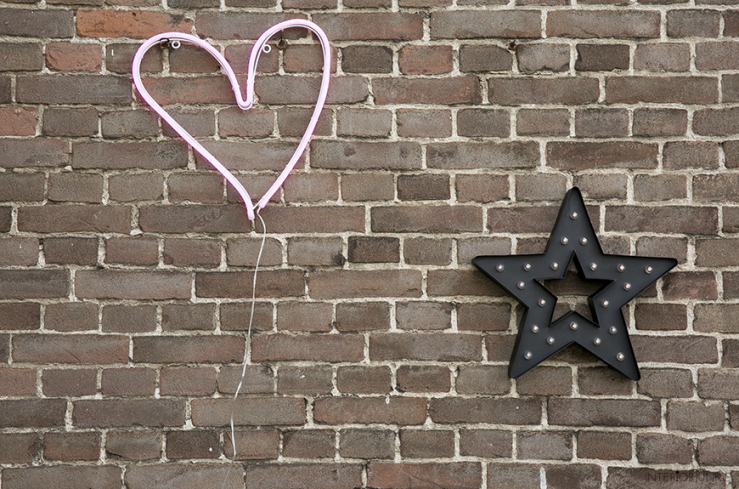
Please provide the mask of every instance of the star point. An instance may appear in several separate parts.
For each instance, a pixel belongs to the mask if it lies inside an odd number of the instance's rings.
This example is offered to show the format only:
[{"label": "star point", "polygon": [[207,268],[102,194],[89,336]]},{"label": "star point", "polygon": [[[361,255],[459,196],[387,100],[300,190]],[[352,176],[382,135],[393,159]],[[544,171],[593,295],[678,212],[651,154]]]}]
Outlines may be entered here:
[{"label": "star point", "polygon": [[[633,380],[638,380],[640,375],[621,308],[678,264],[676,259],[604,254],[589,217],[579,189],[574,186],[565,196],[544,253],[535,255],[477,256],[472,261],[474,265],[522,304],[525,309],[520,324],[509,367],[509,376],[516,378],[571,344],[576,343],[612,367]],[[593,320],[588,319],[576,312],[570,312],[552,322],[557,297],[539,281],[563,279],[572,260],[582,279],[608,282],[588,298]]]}]

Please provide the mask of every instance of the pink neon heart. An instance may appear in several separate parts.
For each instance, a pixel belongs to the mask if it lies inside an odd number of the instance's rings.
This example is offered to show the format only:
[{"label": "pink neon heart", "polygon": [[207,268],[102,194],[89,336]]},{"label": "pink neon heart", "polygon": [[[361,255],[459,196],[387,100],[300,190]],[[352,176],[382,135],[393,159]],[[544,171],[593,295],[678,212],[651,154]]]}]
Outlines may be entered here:
[{"label": "pink neon heart", "polygon": [[[244,201],[248,217],[252,222],[255,218],[254,209],[260,210],[265,207],[271,198],[280,187],[305,150],[313,133],[326,100],[330,76],[330,47],[328,39],[322,29],[310,21],[298,19],[278,23],[263,33],[256,42],[250,53],[245,91],[246,99],[241,98],[240,88],[234,72],[229,63],[218,50],[208,43],[192,35],[176,32],[170,32],[159,34],[148,39],[139,47],[133,59],[132,70],[134,85],[145,102],[149,105],[192,147],[205,158],[233,185]],[[264,46],[275,33],[293,27],[302,27],[308,29],[317,35],[321,43],[323,54],[323,65],[321,85],[315,108],[310,121],[299,144],[290,160],[273,184],[255,205],[244,187],[225,166],[221,163],[196,140],[157,103],[143,85],[140,73],[140,66],[144,55],[152,47],[166,41],[173,42],[187,42],[201,47],[216,59],[229,79],[236,98],[237,105],[244,110],[251,108],[253,104],[256,67]]]}]

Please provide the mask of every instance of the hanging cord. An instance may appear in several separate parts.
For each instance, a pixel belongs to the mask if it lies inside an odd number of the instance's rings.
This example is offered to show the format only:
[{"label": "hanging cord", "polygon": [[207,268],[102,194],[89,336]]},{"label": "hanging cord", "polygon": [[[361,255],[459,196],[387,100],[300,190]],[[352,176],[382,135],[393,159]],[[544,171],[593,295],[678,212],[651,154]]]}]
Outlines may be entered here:
[{"label": "hanging cord", "polygon": [[236,446],[235,439],[234,418],[235,402],[244,382],[247,365],[250,361],[251,351],[251,334],[255,308],[257,274],[266,239],[266,226],[257,208],[255,213],[261,223],[263,230],[261,243],[255,267],[253,279],[250,315],[246,339],[246,346],[241,376],[236,391],[232,400],[230,416],[230,434],[232,446],[232,456],[227,473],[220,489],[224,489],[230,473],[236,458]]}]

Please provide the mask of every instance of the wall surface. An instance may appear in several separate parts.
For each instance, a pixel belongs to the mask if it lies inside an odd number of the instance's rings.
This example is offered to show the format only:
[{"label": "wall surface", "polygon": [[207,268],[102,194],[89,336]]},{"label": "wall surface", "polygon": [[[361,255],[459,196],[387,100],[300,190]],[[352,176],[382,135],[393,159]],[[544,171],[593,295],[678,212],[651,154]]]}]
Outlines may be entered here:
[{"label": "wall surface", "polygon": [[[263,30],[284,18],[309,18],[324,28],[333,45],[334,70],[330,97],[309,152],[262,215],[268,231],[258,282],[251,362],[235,411],[237,459],[226,488],[683,489],[739,488],[739,8],[736,0],[577,1],[547,0],[170,0],[5,0],[0,7],[0,488],[219,488],[228,469],[230,408],[244,358],[253,268],[261,234],[253,229],[235,192],[146,107],[133,92],[129,64],[142,39],[167,30],[190,32],[212,41],[243,75],[250,46]],[[579,185],[606,253],[677,257],[679,266],[623,309],[643,378],[630,381],[578,347],[571,347],[514,381],[506,372],[522,309],[469,263],[478,254],[542,253],[565,191]],[[146,86],[177,118],[236,174],[254,196],[264,191],[298,144],[318,90],[321,49],[302,31],[287,31],[288,48],[261,56],[257,108],[242,112],[213,61],[193,48],[153,49],[144,62]],[[572,309],[587,313],[586,297],[600,286],[571,275],[548,285],[559,294],[558,315]]]}]

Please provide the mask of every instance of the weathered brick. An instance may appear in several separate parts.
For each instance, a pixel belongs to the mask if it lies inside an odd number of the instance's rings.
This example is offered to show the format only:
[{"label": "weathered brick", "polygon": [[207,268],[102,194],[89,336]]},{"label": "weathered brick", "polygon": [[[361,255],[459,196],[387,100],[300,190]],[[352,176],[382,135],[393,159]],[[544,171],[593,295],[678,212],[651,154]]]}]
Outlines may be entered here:
[{"label": "weathered brick", "polygon": [[459,51],[459,59],[460,71],[465,72],[490,72],[511,71],[512,67],[512,56],[510,52],[498,46],[484,45],[461,45]]},{"label": "weathered brick", "polygon": [[516,47],[516,54],[518,61],[518,66],[520,71],[527,74],[545,71],[557,72],[568,71],[570,62],[570,49],[568,45],[563,44],[537,43],[535,44],[522,44]]},{"label": "weathered brick", "polygon": [[447,110],[426,110],[405,109],[397,111],[398,136],[403,137],[444,138],[452,136],[452,119],[451,112]]},{"label": "weathered brick", "polygon": [[689,70],[690,66],[690,46],[686,43],[660,43],[656,44],[644,44],[638,45],[634,57],[634,65],[635,69],[655,72],[684,72]]},{"label": "weathered brick", "polygon": [[234,468],[230,477],[226,478],[229,471],[228,467],[210,464],[193,464],[189,463],[175,464],[163,464],[134,466],[127,468],[125,478],[126,486],[131,489],[163,489],[174,484],[182,489],[194,489],[198,487],[223,485],[224,489],[237,489],[242,483],[244,470],[240,467]]},{"label": "weathered brick", "polygon": [[167,458],[171,460],[184,459],[198,459],[217,458],[220,454],[219,438],[218,433],[214,431],[191,430],[189,431],[172,431],[168,433],[166,444]]},{"label": "weathered brick", "polygon": [[315,141],[311,146],[311,164],[314,168],[331,169],[412,169],[421,167],[421,149],[419,143],[405,142],[365,142],[353,141],[349,142],[337,141]]},{"label": "weathered brick", "polygon": [[364,297],[419,297],[421,293],[421,273],[414,270],[339,270],[335,271],[314,271],[309,274],[309,292],[311,297],[315,299],[326,299]]},{"label": "weathered brick", "polygon": [[284,197],[286,202],[313,202],[334,201],[338,199],[338,178],[336,174],[330,173],[296,173],[283,184]]},{"label": "weathered brick", "polygon": [[0,330],[31,330],[38,329],[40,325],[40,305],[36,303],[25,302],[11,303],[4,303],[0,304]]},{"label": "weathered brick", "polygon": [[317,14],[313,15],[313,21],[322,27],[329,38],[336,41],[357,40],[408,40],[421,39],[423,32],[423,19],[420,13],[409,13],[373,12],[371,13],[343,13]]},{"label": "weathered brick", "polygon": [[109,465],[105,466],[70,466],[36,467],[8,469],[3,470],[3,486],[12,489],[18,489],[32,487],[42,487],[52,482],[54,487],[60,489],[71,489],[82,486],[94,487],[102,489],[114,489],[120,485],[121,475],[121,468],[116,466]]},{"label": "weathered brick", "polygon": [[384,46],[375,46],[353,45],[342,48],[342,70],[348,73],[392,73],[393,54],[391,50]]},{"label": "weathered brick", "polygon": [[[275,397],[251,397],[236,399],[234,413],[234,425],[298,425],[305,422],[305,400],[301,398]],[[231,407],[232,399],[221,398],[223,399],[196,399],[192,401],[192,421],[195,426],[228,426],[230,422]]]},{"label": "weathered brick", "polygon": [[11,397],[34,396],[36,391],[35,386],[36,370],[24,368],[6,368],[0,367],[0,392],[2,392],[4,397]]},{"label": "weathered brick", "polygon": [[578,458],[585,458],[607,460],[630,460],[632,451],[631,448],[631,435],[628,433],[615,433],[591,431],[580,431],[577,435],[577,450]]},{"label": "weathered brick", "polygon": [[314,409],[314,418],[318,423],[335,424],[353,423],[360,424],[389,423],[403,425],[419,425],[424,422],[426,415],[426,399],[416,397],[408,398],[393,396],[388,397],[366,397],[360,398],[338,397],[327,397],[316,399]]},{"label": "weathered brick", "polygon": [[[3,416],[0,420],[0,428],[46,427],[64,426],[64,417],[66,409],[66,401],[63,399],[27,399],[25,400],[0,400],[0,409],[2,409]],[[4,484],[8,482],[5,478],[6,473],[4,471]]]},{"label": "weathered brick", "polygon": [[607,207],[606,213],[605,226],[606,231],[640,232],[647,229],[651,232],[665,233],[714,234],[717,229],[717,209],[710,207],[692,207],[676,206],[654,207],[650,208],[630,206]]},{"label": "weathered brick", "polygon": [[109,169],[118,169],[139,168],[156,170],[169,169],[187,166],[187,147],[183,142],[174,142],[124,142],[120,143],[98,142],[82,142],[73,144],[73,156],[72,167],[82,169],[100,168]]},{"label": "weathered brick", "polygon": [[458,39],[485,38],[539,38],[541,31],[541,13],[535,10],[497,11],[461,11],[441,11],[432,13],[430,23],[431,38]]},{"label": "weathered brick", "polygon": [[24,9],[2,8],[0,12],[0,35],[8,36],[37,37],[41,32],[45,37],[54,38],[71,38],[74,34],[74,11],[59,9],[40,10]]},{"label": "weathered brick", "polygon": [[670,401],[667,407],[666,417],[668,430],[673,431],[701,432],[714,431],[723,431],[725,420],[725,410],[723,404],[719,403],[680,401]]},{"label": "weathered brick", "polygon": [[[42,47],[40,43],[29,43],[1,43],[0,47],[5,55],[0,60],[0,71],[37,71],[42,69],[44,65]],[[24,16],[24,10],[15,11]]]},{"label": "weathered brick", "polygon": [[540,157],[538,144],[534,142],[511,142],[491,143],[435,143],[427,145],[427,163],[430,168],[443,169],[465,169],[480,168],[501,169],[534,168],[539,164]]},{"label": "weathered brick", "polygon": [[634,179],[634,194],[635,200],[647,202],[652,201],[662,201],[687,198],[687,178],[682,175],[637,175]]},{"label": "weathered brick", "polygon": [[575,132],[577,137],[623,137],[628,136],[629,128],[629,113],[624,109],[581,109],[576,112],[575,119]]},{"label": "weathered brick", "polygon": [[693,447],[691,441],[675,435],[652,433],[637,434],[636,443],[636,456],[640,463],[672,463],[689,464],[692,460]]},{"label": "weathered brick", "polygon": [[336,362],[352,361],[356,362],[362,360],[364,343],[362,338],[358,336],[334,335],[324,335],[294,336],[282,334],[264,335],[255,336],[252,340],[252,357],[255,361],[306,360]]},{"label": "weathered brick", "polygon": [[716,78],[700,77],[687,77],[683,76],[665,77],[624,76],[622,77],[609,77],[606,81],[606,103],[636,103],[640,102],[659,103],[708,104],[718,101],[718,87]]},{"label": "weathered brick", "polygon": [[335,432],[327,430],[301,430],[286,432],[283,436],[283,456],[291,458],[333,458],[335,453]]},{"label": "weathered brick", "polygon": [[242,360],[245,346],[243,338],[229,335],[210,335],[208,336],[174,336],[136,337],[133,341],[133,361],[143,363],[228,363]]},{"label": "weathered brick", "polygon": [[510,390],[511,382],[504,367],[483,365],[460,366],[456,381],[456,389],[459,394],[505,394]]},{"label": "weathered brick", "polygon": [[0,201],[19,201],[38,202],[43,200],[44,194],[45,179],[43,173],[12,173],[8,172],[0,175]]},{"label": "weathered brick", "polygon": [[401,73],[413,75],[431,75],[451,72],[453,65],[453,61],[452,57],[453,53],[452,46],[411,46],[404,46],[399,52],[399,57],[398,62]]},{"label": "weathered brick", "polygon": [[579,369],[577,379],[580,392],[584,395],[592,396],[599,395],[621,395],[626,396],[630,395],[633,389],[633,383],[627,378],[610,368],[598,367],[588,368],[584,367]]},{"label": "weathered brick", "polygon": [[518,459],[522,460],[531,459],[556,460],[572,460],[572,434],[561,432],[537,432],[535,433],[518,433],[517,442]]},{"label": "weathered brick", "polygon": [[[246,331],[248,328],[249,320],[251,313],[251,305],[243,302],[239,303],[221,304],[220,311],[221,329],[224,331]],[[271,303],[257,302],[255,305],[253,328],[255,331],[268,330],[272,329],[273,308]]]},{"label": "weathered brick", "polygon": [[367,302],[355,303],[343,302],[336,305],[336,326],[339,331],[357,331],[380,330],[386,330],[390,328],[390,311],[389,304],[382,302]]},{"label": "weathered brick", "polygon": [[583,489],[597,489],[602,483],[600,467],[593,465],[554,465],[546,467],[546,474],[547,486],[553,489],[567,489],[576,487]]},{"label": "weathered brick", "polygon": [[80,303],[60,303],[47,305],[45,313],[44,327],[49,330],[66,331],[96,330],[98,326],[98,308],[96,304]]},{"label": "weathered brick", "polygon": [[516,122],[516,131],[518,135],[525,136],[566,136],[570,134],[570,115],[568,110],[556,109],[549,110],[529,109],[522,109],[518,111]]},{"label": "weathered brick", "polygon": [[100,452],[100,434],[92,432],[74,433],[58,433],[50,432],[45,435],[44,440],[44,457],[48,460],[70,461],[81,460],[98,460]]},{"label": "weathered brick", "polygon": [[693,130],[700,135],[707,135],[716,136],[736,134],[739,133],[739,122],[737,122],[739,113],[739,109],[735,108],[728,108],[724,109],[704,109],[696,110],[694,114],[693,125]]},{"label": "weathered brick", "polygon": [[411,459],[416,458],[450,458],[454,456],[454,432],[447,430],[409,430],[405,429],[400,431],[400,452],[402,457]]},{"label": "weathered brick", "polygon": [[283,367],[279,369],[277,381],[277,392],[280,394],[300,394],[307,395],[330,394],[333,388],[332,379],[332,371],[330,367],[326,366],[320,366],[316,367],[295,367],[297,368]]},{"label": "weathered brick", "polygon": [[[253,277],[253,272],[198,272],[195,279],[196,295],[200,297],[222,297],[237,298],[250,297],[252,293]],[[303,272],[299,270],[266,270],[260,272],[257,285],[259,297],[285,297],[290,296],[295,297],[302,296],[304,292],[304,285]]]},{"label": "weathered brick", "polygon": [[44,104],[126,104],[131,102],[130,80],[124,77],[87,75],[24,75],[17,78],[16,96],[18,101],[23,103]]},{"label": "weathered brick", "polygon": [[311,302],[310,303],[298,302],[286,302],[278,304],[277,311],[277,326],[278,330],[300,331],[320,331],[327,332],[332,329],[332,304]]},{"label": "weathered brick", "polygon": [[190,288],[191,282],[189,274],[178,272],[158,272],[111,270],[101,270],[99,271],[79,271],[76,277],[75,288],[77,296],[83,298],[150,299],[184,299],[190,297]]},{"label": "weathered brick", "polygon": [[38,261],[39,240],[32,238],[19,238],[0,238],[0,265],[9,265],[28,266],[35,265]]},{"label": "weathered brick", "polygon": [[551,37],[555,36],[581,38],[655,38],[659,37],[660,14],[656,11],[609,11],[605,10],[591,11],[559,10],[550,12],[547,17],[547,35]]},{"label": "weathered brick", "polygon": [[[294,76],[285,75],[278,77],[268,77],[256,79],[255,91],[261,103],[270,104],[314,104],[319,92],[320,82],[319,77]],[[369,94],[368,87],[368,80],[362,76],[336,76],[332,78],[332,89],[328,92],[326,104],[348,104],[361,102],[365,100]],[[224,97],[229,93],[225,89],[222,93]]]},{"label": "weathered brick", "polygon": [[67,165],[69,160],[68,149],[68,143],[60,140],[50,139],[3,139],[3,143],[0,147],[0,167],[6,168],[55,167],[61,167]]},{"label": "weathered brick", "polygon": [[[275,430],[249,430],[247,431],[235,431],[235,437],[237,449],[236,460],[265,459],[275,459],[278,457],[279,445],[279,432]],[[224,452],[228,458],[233,457],[233,449],[231,443],[230,433],[224,435]]]},{"label": "weathered brick", "polygon": [[48,197],[50,201],[65,202],[75,202],[98,203],[102,202],[103,188],[103,179],[101,175],[66,173],[57,173],[49,175],[48,183]]},{"label": "weathered brick", "polygon": [[189,367],[185,368],[165,368],[160,371],[160,394],[165,395],[196,396],[208,396],[214,393],[216,389],[216,373],[213,368],[203,367]]},{"label": "weathered brick", "polygon": [[476,77],[464,76],[460,77],[432,78],[377,78],[373,80],[373,88],[375,100],[378,105],[395,104],[442,104],[446,105],[465,104],[479,104],[482,100],[482,96],[479,82]]},{"label": "weathered brick", "polygon": [[500,331],[508,329],[510,322],[510,307],[508,304],[488,303],[464,303],[457,306],[457,321],[458,329],[463,330],[488,331]]},{"label": "weathered brick", "polygon": [[349,238],[348,247],[348,258],[350,262],[359,263],[381,263],[385,262],[398,263],[400,258],[399,245],[399,239],[395,238],[373,237],[366,237],[354,236]]},{"label": "weathered brick", "polygon": [[[244,381],[242,384],[240,392],[247,393],[270,393],[274,392],[274,374],[271,368],[265,365],[253,365],[247,367],[244,374]],[[227,394],[234,394],[241,380],[241,375],[244,371],[242,366],[233,366],[229,367],[221,367],[218,377],[218,391]],[[183,368],[183,371],[191,371],[193,367]],[[282,368],[279,372],[283,372],[286,368]]]},{"label": "weathered brick", "polygon": [[79,9],[76,16],[76,24],[77,34],[84,37],[123,37],[143,39],[164,31],[176,31],[189,32],[192,27],[192,22],[185,19],[183,15],[176,15],[160,12],[141,10],[134,11],[128,10],[91,10]]},{"label": "weathered brick", "polygon": [[700,369],[698,372],[698,395],[705,399],[735,399],[739,398],[736,388],[739,384],[739,370],[735,369],[725,369],[721,370],[707,369]]},{"label": "weathered brick", "polygon": [[394,453],[394,447],[395,435],[392,431],[382,430],[346,429],[348,430],[342,430],[339,448],[340,455],[345,458],[376,459],[385,459],[392,458]]},{"label": "weathered brick", "polygon": [[215,240],[181,239],[165,239],[164,243],[163,262],[168,265],[183,266],[215,267],[219,265],[221,260],[221,243]]},{"label": "weathered brick", "polygon": [[27,464],[33,462],[38,456],[40,445],[38,433],[7,433],[0,436],[0,463],[7,464]]},{"label": "weathered brick", "polygon": [[391,333],[387,334],[375,334],[370,337],[370,359],[375,360],[396,360],[401,359],[435,361],[472,361],[481,359],[481,344],[479,336],[464,334],[438,334],[434,333],[410,335]]},{"label": "weathered brick", "polygon": [[503,110],[489,109],[471,109],[462,109],[457,112],[457,131],[460,136],[475,137],[508,137],[510,134],[510,116],[508,112]]},{"label": "weathered brick", "polygon": [[546,78],[522,77],[511,78],[493,77],[488,80],[488,96],[491,103],[506,105],[535,104],[566,104],[570,105],[592,103],[598,100],[599,93],[598,82],[596,78],[584,77],[568,77]]},{"label": "weathered brick", "polygon": [[303,238],[297,237],[288,240],[288,248],[287,255],[288,263],[294,265],[317,266],[340,266],[346,261],[343,255],[341,239],[335,238]]},{"label": "weathered brick", "polygon": [[281,465],[258,465],[250,467],[246,475],[246,482],[248,486],[257,489],[266,489],[277,487],[288,489],[298,489],[304,481],[321,481],[321,485],[327,489],[352,489],[361,485],[361,478],[362,470],[361,466],[352,464],[328,464],[294,465],[279,464]]},{"label": "weathered brick", "polygon": [[643,427],[660,425],[660,406],[658,401],[636,400],[592,399],[574,399],[558,398],[549,400],[548,413],[550,425],[579,426],[624,426]]},{"label": "weathered brick", "polygon": [[44,298],[67,297],[69,289],[69,272],[65,270],[4,270],[0,272],[0,298],[5,299],[38,298]]},{"label": "weathered brick", "polygon": [[547,144],[546,155],[548,165],[554,168],[568,170],[576,170],[610,168],[656,168],[657,162],[658,149],[656,145],[638,142],[623,141],[625,142],[551,142]]},{"label": "weathered brick", "polygon": [[404,244],[404,257],[406,264],[415,265],[447,265],[451,262],[452,240],[449,238],[439,239],[435,239],[419,237],[420,238],[413,238],[405,239]]},{"label": "weathered brick", "polygon": [[436,366],[400,366],[397,371],[397,389],[402,392],[448,392],[451,387],[450,372],[448,368]]},{"label": "weathered brick", "polygon": [[606,71],[623,70],[628,69],[629,65],[630,51],[628,45],[620,44],[577,44],[577,59],[575,65],[576,71]]},{"label": "weathered brick", "polygon": [[703,71],[720,70],[737,69],[739,64],[734,60],[739,52],[739,44],[731,41],[723,41],[721,42],[701,42],[696,44],[696,68]]},{"label": "weathered brick", "polygon": [[0,135],[5,136],[33,136],[36,132],[36,110],[32,108],[14,107],[2,107],[0,110],[1,123],[0,121]]},{"label": "weathered brick", "polygon": [[430,402],[429,412],[432,420],[436,423],[448,424],[463,423],[467,424],[486,423],[521,425],[532,425],[539,424],[541,416],[541,405],[538,399],[531,398],[527,399],[513,398],[433,398]]},{"label": "weathered brick", "polygon": [[[112,72],[122,74],[127,74],[131,72],[131,68],[133,57],[140,44],[116,43],[111,43],[106,45],[105,51],[106,69]],[[164,50],[149,50],[141,61],[141,73],[154,72],[158,72],[162,70]]]},{"label": "weathered brick", "polygon": [[155,306],[143,305],[139,304],[137,305],[108,305],[104,306],[102,316],[102,331],[107,332],[135,333],[151,331],[155,331],[157,324],[157,312]]},{"label": "weathered brick", "polygon": [[247,218],[243,206],[237,205],[209,205],[187,206],[157,205],[147,205],[140,208],[139,220],[141,228],[147,232],[170,233],[202,232],[209,233],[228,232],[239,233],[251,231],[251,226]]},{"label": "weathered brick", "polygon": [[651,108],[649,109],[638,109],[634,111],[633,130],[634,136],[677,136],[685,134],[687,127],[687,111],[680,109],[663,109]]}]

